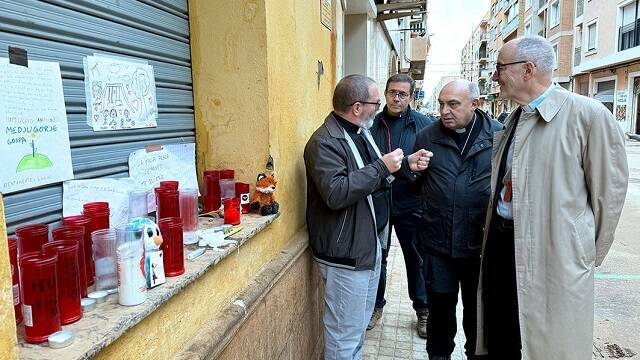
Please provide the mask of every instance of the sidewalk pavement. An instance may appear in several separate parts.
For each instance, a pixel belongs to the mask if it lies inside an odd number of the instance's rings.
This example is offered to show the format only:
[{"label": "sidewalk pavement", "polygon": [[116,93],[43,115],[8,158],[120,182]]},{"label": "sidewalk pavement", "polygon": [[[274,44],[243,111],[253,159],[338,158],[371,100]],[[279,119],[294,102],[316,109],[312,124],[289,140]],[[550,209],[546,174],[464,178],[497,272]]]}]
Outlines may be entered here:
[{"label": "sidewalk pavement", "polygon": [[[387,282],[386,297],[387,303],[384,309],[383,318],[374,329],[367,331],[364,350],[364,360],[427,360],[426,345],[426,340],[419,337],[416,330],[417,319],[408,295],[406,274],[406,270],[401,249],[394,232],[392,242],[387,261]],[[458,329],[455,341],[456,347],[452,356],[452,360],[461,360],[465,359],[463,346],[465,339],[461,324],[462,308],[459,300],[457,311],[458,323]]]}]

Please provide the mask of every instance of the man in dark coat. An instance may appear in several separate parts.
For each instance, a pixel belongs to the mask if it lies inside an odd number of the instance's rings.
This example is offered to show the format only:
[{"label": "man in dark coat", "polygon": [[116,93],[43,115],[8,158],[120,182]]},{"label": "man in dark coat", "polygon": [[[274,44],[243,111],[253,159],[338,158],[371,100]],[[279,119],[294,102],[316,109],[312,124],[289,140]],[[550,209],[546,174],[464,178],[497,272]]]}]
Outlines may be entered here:
[{"label": "man in dark coat", "polygon": [[[421,221],[421,209],[422,199],[410,187],[409,181],[398,173],[391,187],[391,209],[390,224],[394,229],[401,247],[406,267],[409,297],[417,316],[417,332],[420,337],[426,338],[426,328],[428,311],[427,298],[422,270],[422,260],[415,246],[415,240]],[[386,106],[375,118],[371,131],[373,137],[378,147],[382,153],[390,153],[394,150],[400,148],[406,154],[410,154],[413,150],[417,133],[436,120],[423,115],[412,109],[410,105],[415,88],[415,81],[409,76],[405,74],[397,74],[390,77],[387,81],[385,89]],[[372,329],[381,318],[385,304],[386,274],[386,267],[391,237],[389,236],[386,249],[382,249],[382,264],[374,311],[367,329]]]},{"label": "man in dark coat", "polygon": [[409,158],[407,167],[403,166],[403,170],[412,170],[407,175],[413,177],[419,186],[423,199],[422,225],[418,243],[426,265],[425,276],[430,311],[427,327],[427,351],[431,360],[448,360],[455,347],[454,339],[456,332],[456,305],[460,288],[463,305],[463,326],[466,338],[465,351],[468,359],[475,359],[476,325],[476,293],[479,279],[480,255],[483,233],[483,224],[490,194],[491,156],[493,133],[504,127],[478,108],[479,91],[477,85],[465,80],[457,80],[446,84],[440,92],[439,98],[441,121],[429,126],[419,133],[416,140],[415,149],[426,149],[432,153],[427,169],[417,173]]},{"label": "man in dark coat", "polygon": [[403,158],[402,150],[398,149],[385,155],[380,153],[368,130],[380,105],[380,99],[377,84],[370,78],[360,75],[348,75],[337,84],[333,98],[334,111],[327,116],[324,122],[314,133],[305,147],[304,158],[307,175],[307,224],[311,249],[324,283],[324,359],[352,360],[361,358],[366,326],[373,310],[380,268],[381,248],[387,238],[388,226],[388,184],[394,180],[391,174],[397,172]]}]

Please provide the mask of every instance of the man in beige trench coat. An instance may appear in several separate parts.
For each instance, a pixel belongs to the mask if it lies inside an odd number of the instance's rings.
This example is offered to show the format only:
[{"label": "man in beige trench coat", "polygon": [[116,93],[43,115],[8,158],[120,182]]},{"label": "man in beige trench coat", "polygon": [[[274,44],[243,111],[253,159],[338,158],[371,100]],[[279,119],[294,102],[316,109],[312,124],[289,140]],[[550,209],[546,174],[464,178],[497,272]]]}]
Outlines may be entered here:
[{"label": "man in beige trench coat", "polygon": [[506,130],[495,133],[492,163],[491,195],[485,227],[478,301],[478,328],[477,355],[489,354],[490,359],[587,360],[592,358],[594,283],[595,267],[601,264],[611,245],[624,201],[628,182],[628,172],[623,133],[610,112],[598,101],[569,92],[551,82],[555,59],[551,44],[546,39],[536,36],[516,39],[508,42],[500,50],[493,79],[499,83],[502,97],[512,100],[520,105],[506,120]]}]

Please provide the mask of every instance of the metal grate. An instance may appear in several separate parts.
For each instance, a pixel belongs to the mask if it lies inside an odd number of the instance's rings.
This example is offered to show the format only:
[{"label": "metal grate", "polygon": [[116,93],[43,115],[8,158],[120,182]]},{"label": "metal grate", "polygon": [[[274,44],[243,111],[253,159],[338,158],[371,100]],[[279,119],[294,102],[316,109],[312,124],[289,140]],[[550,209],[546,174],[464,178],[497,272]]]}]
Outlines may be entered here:
[{"label": "metal grate", "polygon": [[[60,63],[68,122],[74,175],[77,179],[101,177],[128,177],[128,157],[130,152],[151,144],[164,144],[195,141],[195,132],[188,13],[187,0],[119,0],[115,7],[112,0],[3,0],[0,4],[0,53],[10,45],[25,48],[31,60],[55,61]],[[154,68],[159,114],[156,128],[100,132],[94,132],[86,123],[86,108],[84,90],[83,57],[95,53],[109,54],[147,60]],[[61,218],[62,200],[62,188],[61,183],[5,195],[6,220],[9,233],[22,224],[32,222],[56,222]]]}]

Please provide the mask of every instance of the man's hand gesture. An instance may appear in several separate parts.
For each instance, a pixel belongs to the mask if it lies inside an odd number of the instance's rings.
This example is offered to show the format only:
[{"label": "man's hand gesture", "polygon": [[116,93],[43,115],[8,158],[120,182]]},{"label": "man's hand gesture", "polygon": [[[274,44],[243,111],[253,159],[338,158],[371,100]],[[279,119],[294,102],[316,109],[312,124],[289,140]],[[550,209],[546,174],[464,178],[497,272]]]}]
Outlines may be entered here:
[{"label": "man's hand gesture", "polygon": [[402,149],[399,148],[387,154],[382,157],[383,162],[391,173],[394,173],[400,169],[404,155]]},{"label": "man's hand gesture", "polygon": [[430,160],[433,155],[433,153],[424,149],[421,149],[408,156],[408,163],[411,171],[415,172],[419,172],[424,170],[428,167]]}]

